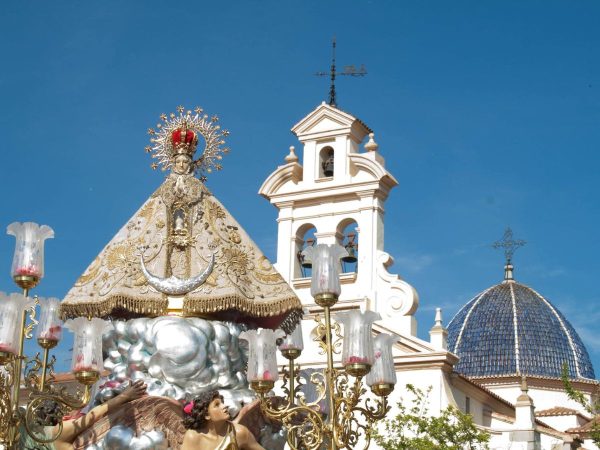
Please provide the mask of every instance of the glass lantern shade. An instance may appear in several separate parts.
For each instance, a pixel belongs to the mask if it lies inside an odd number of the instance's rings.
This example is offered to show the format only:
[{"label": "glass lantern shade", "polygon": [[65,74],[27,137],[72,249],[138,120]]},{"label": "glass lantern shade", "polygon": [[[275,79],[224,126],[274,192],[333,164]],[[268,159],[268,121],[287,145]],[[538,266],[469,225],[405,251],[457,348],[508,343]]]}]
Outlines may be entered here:
[{"label": "glass lantern shade", "polygon": [[280,351],[296,350],[300,352],[304,349],[301,321],[300,321],[292,333],[286,336],[283,341],[279,346]]},{"label": "glass lantern shade", "polygon": [[370,372],[366,377],[366,381],[368,386],[387,384],[394,385],[396,382],[396,374],[393,360],[392,347],[398,338],[385,333],[382,333],[374,338],[374,354],[375,360]]},{"label": "glass lantern shade", "polygon": [[332,295],[337,298],[341,292],[341,288],[339,278],[340,258],[348,255],[346,249],[338,244],[318,244],[318,245],[305,248],[302,254],[304,258],[312,263],[311,294],[313,297],[326,294]]},{"label": "glass lantern shade", "polygon": [[102,371],[103,367],[102,350],[102,335],[107,325],[102,319],[96,318],[89,320],[83,317],[79,317],[68,321],[64,326],[75,334],[73,347],[72,362],[71,368],[74,373],[82,372],[83,373],[94,372],[98,373]]},{"label": "glass lantern shade", "polygon": [[276,340],[280,338],[284,337],[285,333],[281,330],[273,330],[260,328],[256,330],[243,331],[239,336],[240,339],[248,340],[249,345],[248,364],[247,377],[249,382],[275,382],[278,378],[278,373],[276,355]]},{"label": "glass lantern shade", "polygon": [[44,240],[54,237],[54,232],[48,225],[41,225],[31,222],[20,223],[16,221],[7,227],[7,234],[15,236],[16,240],[16,245],[11,270],[11,274],[14,279],[20,277],[30,277],[38,281],[44,276]]},{"label": "glass lantern shade", "polygon": [[56,298],[49,298],[47,299],[39,298],[40,307],[41,309],[39,323],[37,327],[37,333],[36,337],[38,342],[45,341],[59,342],[62,336],[62,322],[59,317],[59,312],[60,300]]},{"label": "glass lantern shade", "polygon": [[353,365],[363,365],[372,366],[374,362],[372,327],[373,322],[381,319],[380,314],[373,311],[360,312],[358,309],[352,311],[337,313],[335,316],[335,320],[343,325],[344,329],[343,349],[342,350],[342,364],[347,368]]},{"label": "glass lantern shade", "polygon": [[7,354],[18,355],[20,348],[20,337],[22,322],[23,312],[34,305],[35,301],[18,293],[13,293],[9,295],[0,292],[0,352]]}]

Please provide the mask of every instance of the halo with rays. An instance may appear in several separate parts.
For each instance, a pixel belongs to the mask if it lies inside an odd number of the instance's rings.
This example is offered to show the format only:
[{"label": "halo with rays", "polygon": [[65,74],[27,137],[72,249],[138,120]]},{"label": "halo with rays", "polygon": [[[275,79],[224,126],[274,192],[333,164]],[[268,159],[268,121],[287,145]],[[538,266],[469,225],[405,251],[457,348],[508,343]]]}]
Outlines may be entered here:
[{"label": "halo with rays", "polygon": [[227,130],[222,130],[217,123],[219,119],[216,115],[209,117],[200,107],[196,107],[193,111],[187,110],[182,106],[177,106],[178,113],[161,114],[160,118],[163,122],[156,125],[156,130],[152,128],[148,129],[151,145],[146,146],[145,151],[152,154],[155,161],[150,165],[154,170],[160,166],[163,171],[171,169],[173,164],[173,151],[171,138],[173,131],[185,126],[186,129],[191,130],[202,136],[205,142],[205,146],[201,156],[193,160],[193,166],[195,173],[201,173],[201,179],[205,180],[205,173],[211,173],[213,169],[218,170],[222,169],[221,161],[223,153],[228,153],[229,149],[224,146],[225,142],[224,138],[230,134]]}]

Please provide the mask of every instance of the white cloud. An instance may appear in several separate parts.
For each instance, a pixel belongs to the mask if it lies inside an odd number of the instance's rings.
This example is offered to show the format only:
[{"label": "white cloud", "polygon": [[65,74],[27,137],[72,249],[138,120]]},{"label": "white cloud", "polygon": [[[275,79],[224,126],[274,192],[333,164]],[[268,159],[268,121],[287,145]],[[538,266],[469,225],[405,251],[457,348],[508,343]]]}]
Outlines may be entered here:
[{"label": "white cloud", "polygon": [[396,266],[402,271],[403,270],[414,273],[419,272],[431,266],[435,260],[435,256],[428,254],[412,254],[414,255],[409,255],[394,257],[394,261]]}]

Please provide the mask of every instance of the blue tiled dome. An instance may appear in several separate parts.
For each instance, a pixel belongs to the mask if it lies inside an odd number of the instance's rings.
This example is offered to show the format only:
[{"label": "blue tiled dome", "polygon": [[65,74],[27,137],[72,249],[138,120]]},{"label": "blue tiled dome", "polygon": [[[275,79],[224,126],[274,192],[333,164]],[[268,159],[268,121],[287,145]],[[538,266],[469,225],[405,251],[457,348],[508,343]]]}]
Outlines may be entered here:
[{"label": "blue tiled dome", "polygon": [[460,357],[459,363],[455,367],[456,371],[468,376],[497,376],[518,374],[535,376],[560,377],[563,364],[567,362],[570,376],[574,379],[582,378],[595,379],[594,371],[588,354],[581,340],[572,326],[560,312],[546,299],[534,290],[512,280],[507,280],[484,291],[476,296],[463,307],[452,320],[448,327],[448,349]]}]

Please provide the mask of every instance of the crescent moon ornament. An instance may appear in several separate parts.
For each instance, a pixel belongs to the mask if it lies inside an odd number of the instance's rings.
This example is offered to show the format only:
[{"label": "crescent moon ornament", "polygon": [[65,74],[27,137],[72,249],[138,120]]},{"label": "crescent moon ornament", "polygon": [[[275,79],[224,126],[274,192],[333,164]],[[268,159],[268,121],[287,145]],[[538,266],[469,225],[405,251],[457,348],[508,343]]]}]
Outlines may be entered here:
[{"label": "crescent moon ornament", "polygon": [[197,275],[187,279],[183,279],[173,276],[173,275],[167,278],[160,278],[150,273],[145,266],[143,255],[140,258],[142,272],[150,285],[159,292],[169,295],[184,295],[195,290],[205,282],[212,272],[214,267],[215,259],[214,253],[213,253],[209,262],[209,264],[204,271]]}]

